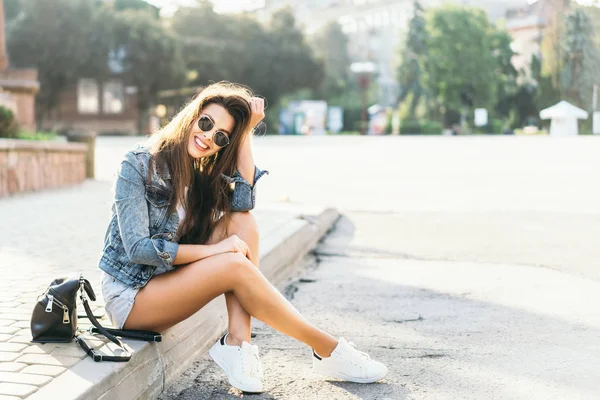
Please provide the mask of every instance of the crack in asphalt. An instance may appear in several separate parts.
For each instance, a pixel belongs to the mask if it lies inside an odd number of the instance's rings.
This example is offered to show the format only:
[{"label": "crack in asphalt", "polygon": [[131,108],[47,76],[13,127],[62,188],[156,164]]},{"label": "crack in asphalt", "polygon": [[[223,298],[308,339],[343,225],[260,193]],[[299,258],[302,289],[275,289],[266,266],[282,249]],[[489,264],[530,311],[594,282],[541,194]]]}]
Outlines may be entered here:
[{"label": "crack in asphalt", "polygon": [[419,314],[417,318],[402,319],[390,320],[386,320],[386,322],[402,323],[411,322],[423,321],[425,319]]}]

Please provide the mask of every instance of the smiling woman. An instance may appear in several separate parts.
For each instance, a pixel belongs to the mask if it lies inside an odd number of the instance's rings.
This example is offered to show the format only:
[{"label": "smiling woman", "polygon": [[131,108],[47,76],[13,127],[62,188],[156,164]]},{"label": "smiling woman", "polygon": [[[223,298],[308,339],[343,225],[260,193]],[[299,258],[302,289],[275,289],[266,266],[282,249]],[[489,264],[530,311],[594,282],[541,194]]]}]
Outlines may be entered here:
[{"label": "smiling woman", "polygon": [[102,286],[107,314],[118,328],[162,331],[188,318],[221,294],[225,295],[229,317],[229,331],[210,350],[210,355],[227,374],[231,384],[242,391],[259,392],[263,390],[261,365],[257,347],[251,344],[251,316],[312,347],[315,372],[361,383],[374,382],[387,374],[387,368],[356,350],[341,337],[339,341],[307,321],[258,269],[260,259],[258,229],[250,210],[255,206],[255,182],[266,173],[255,167],[251,146],[253,128],[264,118],[264,99],[256,97],[245,87],[221,81],[206,87],[161,130],[126,154],[118,172],[111,221],[108,228],[99,267],[104,271]]},{"label": "smiling woman", "polygon": [[192,131],[190,147],[189,151],[192,156],[198,158],[210,156],[229,144],[229,136],[234,126],[235,122],[225,109],[215,104],[209,104],[203,111],[203,115],[199,118]]}]

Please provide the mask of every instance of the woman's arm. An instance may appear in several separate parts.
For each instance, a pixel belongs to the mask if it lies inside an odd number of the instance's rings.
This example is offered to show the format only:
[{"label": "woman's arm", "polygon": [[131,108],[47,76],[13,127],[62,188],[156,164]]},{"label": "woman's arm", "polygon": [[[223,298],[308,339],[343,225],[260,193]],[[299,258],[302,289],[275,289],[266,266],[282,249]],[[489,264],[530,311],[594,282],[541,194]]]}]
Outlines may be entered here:
[{"label": "woman's arm", "polygon": [[200,260],[214,255],[219,254],[216,249],[215,245],[204,245],[184,244],[180,244],[177,251],[176,256],[173,262],[174,265],[186,264]]},{"label": "woman's arm", "polygon": [[252,152],[251,143],[253,134],[252,131],[247,133],[243,143],[240,148],[238,154],[238,158],[237,169],[242,177],[253,186],[254,184],[255,167],[254,160]]},{"label": "woman's arm", "polygon": [[257,97],[252,97],[250,105],[251,107],[250,130],[246,135],[245,139],[239,150],[238,157],[238,163],[237,168],[241,176],[252,186],[254,185],[255,175],[255,166],[251,146],[254,128],[265,118],[264,103],[264,99]]},{"label": "woman's arm", "polygon": [[146,185],[141,170],[141,163],[133,152],[128,152],[120,166],[115,187],[115,194],[114,199],[118,224],[125,251],[131,262],[139,264],[158,266],[164,265],[168,269],[172,269],[172,262],[177,252],[178,244],[170,239],[168,234],[159,233],[150,237],[149,226],[148,208],[146,198]]},{"label": "woman's arm", "polygon": [[[253,132],[249,131],[246,136],[238,151],[238,158],[235,173],[230,177],[223,174],[223,178],[227,180],[228,183],[233,184],[233,192],[231,196],[231,211],[248,211],[254,208],[255,198],[255,184],[264,174],[268,174],[268,171],[262,170],[255,166],[252,151],[252,144]],[[252,112],[250,124],[252,130],[264,117],[264,99],[254,97],[251,103]]]},{"label": "woman's arm", "polygon": [[241,253],[249,259],[251,258],[251,254],[248,245],[236,235],[232,235],[218,243],[211,245],[194,245],[186,244],[180,245],[173,263],[177,265],[186,264],[219,254],[230,252],[237,252]]}]

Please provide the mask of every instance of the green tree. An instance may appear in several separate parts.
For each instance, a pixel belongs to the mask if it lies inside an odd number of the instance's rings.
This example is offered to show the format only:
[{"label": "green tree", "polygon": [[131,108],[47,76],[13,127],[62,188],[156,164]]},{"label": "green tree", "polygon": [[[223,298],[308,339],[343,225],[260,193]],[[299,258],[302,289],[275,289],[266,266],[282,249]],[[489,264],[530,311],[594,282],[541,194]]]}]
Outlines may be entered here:
[{"label": "green tree", "polygon": [[[264,26],[248,16],[216,14],[209,2],[200,2],[197,7],[179,9],[171,20],[173,28],[180,38],[184,47],[184,59],[188,70],[193,71],[196,76],[190,83],[196,85],[202,85],[223,79],[248,85],[257,93],[265,97],[271,106],[276,105],[283,96],[302,88],[317,88],[322,82],[324,75],[324,66],[315,58],[302,33],[297,27],[292,13],[288,10],[282,10],[275,13],[270,24]],[[273,121],[275,116],[267,114],[268,118]]]},{"label": "green tree", "polygon": [[507,102],[511,105],[510,112],[512,115],[512,128],[519,128],[538,120],[540,110],[548,107],[554,104],[560,100],[560,95],[552,83],[552,78],[543,74],[541,62],[537,56],[533,55],[530,65],[531,76],[519,85],[515,94],[507,98]]},{"label": "green tree", "polygon": [[497,100],[494,108],[497,115],[505,118],[509,117],[513,103],[511,99],[519,89],[517,81],[518,76],[518,72],[514,67],[512,63],[512,59],[515,54],[511,47],[512,39],[508,32],[492,28],[490,33],[491,47],[490,49],[495,57],[496,63],[495,75],[496,77],[496,96]]},{"label": "green tree", "polygon": [[428,33],[427,32],[424,14],[424,10],[419,0],[413,3],[414,14],[409,24],[409,28],[406,42],[401,51],[401,63],[397,71],[397,76],[401,91],[399,97],[399,102],[402,103],[410,96],[410,107],[408,113],[409,118],[414,119],[417,107],[424,96],[426,96],[426,90],[424,86],[424,75],[423,66],[428,57],[427,50]]},{"label": "green tree", "polygon": [[505,95],[516,88],[511,88],[515,72],[509,61],[512,56],[509,37],[491,24],[484,10],[475,8],[445,6],[426,12],[427,42],[428,56],[423,59],[424,86],[444,113],[447,125],[456,122],[457,110],[463,110],[463,115],[466,115],[466,109],[474,106],[492,109],[497,105],[498,94]]},{"label": "green tree", "polygon": [[563,42],[563,68],[560,75],[560,81],[563,93],[572,101],[579,106],[585,108],[591,108],[591,94],[593,85],[599,81],[600,71],[600,51],[596,42],[594,29],[591,19],[584,8],[576,8],[566,16],[565,36]]},{"label": "green tree", "polygon": [[[196,7],[180,7],[172,18],[171,23],[173,30],[178,36],[182,44],[184,61],[187,69],[195,73],[196,78],[192,80],[191,84],[205,84],[211,81],[217,81],[225,79],[230,70],[239,64],[238,59],[242,54],[243,46],[235,40],[233,30],[237,29],[230,16],[214,13],[211,2],[202,2]],[[225,48],[229,49],[229,57],[225,53]],[[198,29],[199,25],[203,29]]]},{"label": "green tree", "polygon": [[9,23],[7,29],[7,46],[11,66],[37,69],[41,88],[36,97],[36,117],[39,126],[44,117],[55,108],[59,101],[61,93],[80,77],[81,72],[85,65],[92,65],[99,61],[93,58],[98,54],[90,43],[94,43],[92,39],[97,32],[95,12],[96,8],[94,0],[56,0],[52,1],[23,0],[19,2],[20,9],[18,17]]},{"label": "green tree", "polygon": [[316,60],[301,31],[296,25],[295,19],[290,9],[285,8],[278,11],[274,14],[266,32],[269,41],[268,56],[264,72],[257,77],[257,87],[261,87],[261,92],[272,102],[276,104],[283,94],[290,93],[301,88],[318,88],[325,76],[324,64]]},{"label": "green tree", "polygon": [[344,95],[348,89],[350,78],[349,72],[350,60],[348,52],[348,39],[337,22],[331,22],[313,36],[310,43],[316,57],[323,62],[325,70],[325,78],[322,85],[315,93],[315,97],[324,99],[330,102],[338,102],[340,96]]},{"label": "green tree", "polygon": [[114,53],[123,68],[123,74],[127,83],[137,88],[138,126],[138,132],[144,132],[149,109],[155,104],[157,92],[161,90],[181,86],[185,78],[185,66],[179,41],[175,34],[150,12],[146,10],[125,10],[116,15],[114,34]]},{"label": "green tree", "polygon": [[572,0],[546,0],[546,6],[547,14],[545,17],[545,26],[542,35],[541,49],[543,62],[542,67],[542,75],[551,77],[554,86],[560,89],[560,74],[563,67],[562,63],[564,59],[563,53],[564,21],[564,17],[568,12],[571,6]]}]

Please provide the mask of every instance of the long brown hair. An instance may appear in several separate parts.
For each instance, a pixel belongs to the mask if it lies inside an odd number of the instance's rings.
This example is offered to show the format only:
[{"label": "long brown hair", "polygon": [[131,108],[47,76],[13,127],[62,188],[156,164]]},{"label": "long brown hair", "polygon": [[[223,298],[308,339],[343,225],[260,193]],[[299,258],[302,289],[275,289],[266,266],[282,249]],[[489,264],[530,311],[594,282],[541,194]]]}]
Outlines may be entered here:
[{"label": "long brown hair", "polygon": [[[229,199],[230,193],[229,184],[220,174],[231,176],[236,170],[239,149],[249,129],[251,112],[250,103],[252,93],[248,88],[229,82],[219,82],[207,86],[180,111],[172,120],[149,139],[151,156],[150,169],[154,161],[160,175],[160,168],[167,168],[171,177],[170,204],[167,215],[174,213],[178,202],[185,205],[186,215],[179,227],[180,243],[202,244],[208,240],[219,217],[229,218],[231,210]],[[217,104],[225,108],[235,121],[230,136],[230,144],[211,156],[197,161],[188,154],[188,142],[194,123],[201,115],[203,108],[210,104]],[[186,200],[185,188],[189,185]]]}]

